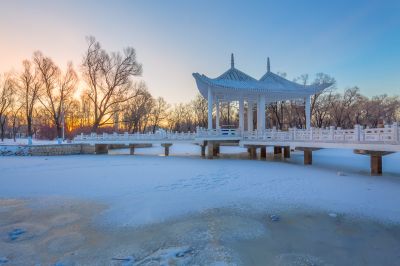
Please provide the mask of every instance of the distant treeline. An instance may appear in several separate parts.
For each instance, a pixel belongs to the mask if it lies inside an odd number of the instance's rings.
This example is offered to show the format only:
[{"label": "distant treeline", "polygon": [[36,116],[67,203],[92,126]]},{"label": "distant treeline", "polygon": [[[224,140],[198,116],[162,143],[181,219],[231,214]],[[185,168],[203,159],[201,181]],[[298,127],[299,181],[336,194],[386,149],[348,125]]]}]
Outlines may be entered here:
[{"label": "distant treeline", "polygon": [[[31,59],[23,60],[21,71],[5,73],[0,76],[0,138],[14,138],[21,135],[48,139],[61,138],[64,132],[67,139],[79,133],[100,132],[154,132],[160,129],[183,132],[194,131],[198,126],[207,127],[207,101],[199,94],[190,103],[170,105],[161,97],[156,98],[151,95],[144,82],[136,78],[142,74],[142,66],[136,59],[135,49],[129,47],[120,52],[114,53],[104,50],[94,37],[87,38],[88,45],[77,73],[71,62],[63,71],[51,58],[38,51],[34,53]],[[338,93],[336,87],[332,86],[329,90],[312,97],[312,123],[314,127],[336,126],[349,129],[356,124],[373,127],[399,120],[399,98],[395,96],[381,95],[370,98],[362,95],[357,87],[346,89],[344,93]],[[300,100],[269,103],[266,109],[266,126],[282,129],[293,127],[303,128],[305,124],[304,103]],[[221,125],[238,126],[238,105],[234,103],[221,103],[220,113]],[[334,82],[333,78],[325,74],[319,73],[313,82],[329,81]],[[308,74],[294,80],[303,84],[309,84]],[[78,92],[78,85],[82,88]]]}]

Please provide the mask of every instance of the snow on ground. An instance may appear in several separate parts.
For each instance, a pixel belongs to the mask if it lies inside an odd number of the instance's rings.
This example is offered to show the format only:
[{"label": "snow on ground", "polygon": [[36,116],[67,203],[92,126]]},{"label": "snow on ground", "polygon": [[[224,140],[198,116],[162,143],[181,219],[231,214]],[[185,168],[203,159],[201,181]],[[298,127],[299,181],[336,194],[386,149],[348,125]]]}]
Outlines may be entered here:
[{"label": "snow on ground", "polygon": [[[0,145],[28,145],[28,139],[26,138],[18,138],[14,141],[13,139],[4,139],[2,142],[0,139]],[[57,140],[46,140],[32,139],[32,144],[35,145],[45,145],[54,144],[58,144]],[[64,143],[66,143],[65,141]]]},{"label": "snow on ground", "polygon": [[[369,157],[352,154],[352,150],[321,150],[313,153],[313,166],[302,166],[303,157],[301,152],[292,153],[292,158],[286,161],[274,160],[263,161],[221,157],[212,161],[199,158],[200,146],[185,144],[178,144],[171,147],[171,157],[157,156],[163,153],[163,149],[157,146],[145,149],[137,149],[135,156],[121,155],[129,150],[111,151],[116,155],[86,155],[43,157],[0,157],[0,198],[20,198],[60,196],[99,200],[108,204],[110,208],[103,214],[102,222],[115,225],[140,225],[159,222],[167,219],[216,207],[231,207],[249,210],[313,209],[373,217],[381,220],[400,222],[400,210],[397,205],[400,200],[400,154],[393,154],[384,157],[383,163],[384,177],[369,177]],[[221,154],[245,152],[245,149],[238,147],[221,147]]]}]

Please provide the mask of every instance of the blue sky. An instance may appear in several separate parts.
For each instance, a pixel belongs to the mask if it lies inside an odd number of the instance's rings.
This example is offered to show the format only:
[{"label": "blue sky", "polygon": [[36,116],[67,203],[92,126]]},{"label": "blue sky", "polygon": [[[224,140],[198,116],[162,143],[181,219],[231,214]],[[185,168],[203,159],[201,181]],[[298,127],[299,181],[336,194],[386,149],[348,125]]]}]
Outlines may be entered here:
[{"label": "blue sky", "polygon": [[0,72],[20,68],[22,59],[30,57],[35,50],[41,50],[61,65],[65,65],[71,59],[78,68],[86,45],[85,36],[94,35],[107,50],[115,51],[131,45],[137,50],[138,60],[143,63],[144,70],[143,77],[154,96],[162,96],[172,103],[189,101],[197,92],[191,72],[199,72],[214,77],[225,71],[230,66],[230,53],[234,52],[236,67],[258,79],[266,71],[266,57],[271,57],[271,71],[286,72],[290,80],[304,73],[312,75],[318,72],[324,72],[336,78],[340,91],[349,86],[359,86],[365,95],[388,94],[400,94],[400,1],[247,1],[229,0],[201,1],[197,0],[145,1],[30,1],[0,1]]}]

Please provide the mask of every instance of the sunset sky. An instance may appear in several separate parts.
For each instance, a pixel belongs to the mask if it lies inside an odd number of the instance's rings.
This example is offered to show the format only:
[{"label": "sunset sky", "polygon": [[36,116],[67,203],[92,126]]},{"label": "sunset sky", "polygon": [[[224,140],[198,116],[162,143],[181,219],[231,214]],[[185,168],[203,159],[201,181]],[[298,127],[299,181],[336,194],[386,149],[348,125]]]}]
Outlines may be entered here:
[{"label": "sunset sky", "polygon": [[400,1],[239,1],[235,0],[201,1],[167,0],[119,1],[35,1],[1,0],[0,5],[0,72],[20,69],[22,59],[30,58],[35,50],[40,50],[46,55],[51,57],[60,65],[65,66],[70,59],[78,68],[86,45],[85,36],[93,35],[101,42],[104,48],[110,51],[117,51],[129,45],[136,49],[139,62],[143,64],[143,78],[154,96],[161,96],[173,103],[188,101],[198,93],[191,73],[199,72],[215,78],[230,67],[230,53],[234,52],[236,67],[258,79],[265,72],[267,57],[271,58],[271,71],[286,72],[290,80],[304,73],[314,74],[322,71],[336,78],[340,91],[347,87],[357,85],[365,95],[388,94],[400,94]]}]

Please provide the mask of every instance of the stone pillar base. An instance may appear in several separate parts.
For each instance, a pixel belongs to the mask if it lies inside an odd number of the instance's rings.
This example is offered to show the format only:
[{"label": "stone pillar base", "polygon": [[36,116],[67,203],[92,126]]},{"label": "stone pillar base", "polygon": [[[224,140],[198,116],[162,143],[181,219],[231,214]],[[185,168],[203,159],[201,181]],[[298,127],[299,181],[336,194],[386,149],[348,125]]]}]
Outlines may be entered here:
[{"label": "stone pillar base", "polygon": [[261,159],[265,159],[266,157],[266,147],[261,147],[260,150],[260,157]]},{"label": "stone pillar base", "polygon": [[213,159],[214,149],[214,143],[210,141],[208,141],[207,146],[207,159]]},{"label": "stone pillar base", "polygon": [[162,143],[161,146],[164,147],[164,154],[165,156],[169,156],[169,149],[171,145],[172,147],[172,143]]},{"label": "stone pillar base", "polygon": [[274,155],[280,155],[282,152],[282,147],[278,146],[274,146]]},{"label": "stone pillar base", "polygon": [[201,157],[205,157],[206,155],[206,144],[202,144],[204,145],[201,145]]},{"label": "stone pillar base", "polygon": [[306,149],[304,151],[304,165],[312,165],[312,150]]},{"label": "stone pillar base", "polygon": [[290,158],[290,147],[289,146],[285,146],[284,149],[284,158]]},{"label": "stone pillar base", "polygon": [[98,154],[108,154],[108,144],[95,144],[95,153]]},{"label": "stone pillar base", "polygon": [[370,155],[370,161],[371,175],[382,175],[382,156],[380,155]]},{"label": "stone pillar base", "polygon": [[256,148],[257,147],[253,146],[249,148],[250,150],[250,151],[249,155],[250,159],[257,159],[257,155]]},{"label": "stone pillar base", "polygon": [[219,152],[219,144],[218,143],[214,143],[213,148],[213,156],[218,156]]},{"label": "stone pillar base", "polygon": [[370,174],[373,175],[378,176],[382,175],[382,157],[389,154],[393,153],[394,152],[380,151],[362,150],[358,149],[353,151],[355,152],[353,153],[364,155],[369,155],[370,157]]}]

